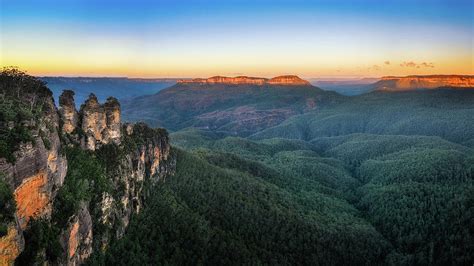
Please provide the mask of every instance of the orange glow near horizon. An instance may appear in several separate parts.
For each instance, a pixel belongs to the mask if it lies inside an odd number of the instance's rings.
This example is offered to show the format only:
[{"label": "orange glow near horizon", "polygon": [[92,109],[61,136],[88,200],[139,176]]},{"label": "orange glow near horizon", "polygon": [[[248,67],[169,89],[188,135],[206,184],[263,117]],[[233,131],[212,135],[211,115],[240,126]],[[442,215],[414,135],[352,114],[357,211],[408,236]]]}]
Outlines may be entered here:
[{"label": "orange glow near horizon", "polygon": [[333,77],[369,77],[442,74],[457,74],[474,75],[473,33],[471,3],[451,4],[447,1],[427,5],[415,4],[405,5],[399,1],[367,2],[361,5],[349,4],[345,1],[331,1],[331,4],[298,2],[281,2],[271,4],[265,1],[243,1],[242,5],[208,2],[183,4],[164,1],[121,2],[111,5],[89,1],[80,1],[60,4],[56,1],[37,2],[25,0],[1,1],[0,28],[0,66],[16,66],[33,75],[42,76],[112,76],[152,78],[208,77],[216,75],[231,76],[245,75],[250,76],[271,77],[286,74],[294,74],[304,78]]},{"label": "orange glow near horizon", "polygon": [[[295,74],[305,78],[332,77],[372,77],[418,75],[449,74],[474,75],[472,58],[466,57],[435,60],[434,67],[424,67],[420,65],[426,61],[417,62],[406,60],[384,60],[390,62],[390,65],[379,63],[339,67],[320,65],[275,64],[261,68],[258,64],[243,63],[239,66],[228,66],[215,63],[208,65],[201,64],[197,67],[190,65],[168,64],[164,66],[160,64],[140,66],[131,64],[101,64],[94,62],[87,63],[87,61],[77,62],[73,60],[48,58],[44,59],[38,58],[34,60],[2,59],[2,67],[15,66],[35,76],[71,76],[106,77],[153,78],[188,78],[209,77],[218,75],[227,76],[241,76],[272,77],[285,74]],[[412,62],[418,66],[401,66],[407,62]]]}]

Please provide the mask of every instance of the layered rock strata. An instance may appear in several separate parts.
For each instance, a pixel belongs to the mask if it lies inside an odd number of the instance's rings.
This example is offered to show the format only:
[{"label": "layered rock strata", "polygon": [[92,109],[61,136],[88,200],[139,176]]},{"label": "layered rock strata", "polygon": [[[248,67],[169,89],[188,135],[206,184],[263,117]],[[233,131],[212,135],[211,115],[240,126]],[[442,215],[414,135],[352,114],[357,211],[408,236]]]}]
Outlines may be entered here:
[{"label": "layered rock strata", "polygon": [[239,85],[243,84],[252,85],[295,85],[299,86],[306,85],[311,85],[308,81],[302,79],[297,76],[293,75],[286,75],[282,76],[278,76],[270,79],[264,78],[243,76],[231,77],[216,76],[205,79],[201,78],[194,79],[188,80],[179,80],[178,83],[185,84],[228,84]]},{"label": "layered rock strata", "polygon": [[396,77],[390,76],[386,77],[382,77],[381,81],[376,83],[376,89],[381,90],[398,90],[396,91],[419,89],[434,89],[444,87],[469,88],[474,88],[474,76],[470,75],[429,75],[427,76],[416,76]]}]

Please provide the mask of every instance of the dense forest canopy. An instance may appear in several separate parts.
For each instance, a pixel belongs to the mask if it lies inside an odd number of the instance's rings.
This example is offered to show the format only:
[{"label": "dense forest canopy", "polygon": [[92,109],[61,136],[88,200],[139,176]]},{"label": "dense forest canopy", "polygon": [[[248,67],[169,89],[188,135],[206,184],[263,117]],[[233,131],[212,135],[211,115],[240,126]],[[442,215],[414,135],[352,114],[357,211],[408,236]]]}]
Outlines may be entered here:
[{"label": "dense forest canopy", "polygon": [[[170,136],[175,146],[181,149],[178,153],[178,171],[175,177],[157,190],[156,199],[136,221],[125,238],[112,247],[100,261],[114,263],[124,260],[130,263],[182,263],[227,264],[258,263],[269,264],[343,264],[349,261],[355,264],[426,265],[463,265],[473,261],[474,244],[473,240],[474,202],[474,151],[471,144],[474,137],[474,94],[470,91],[440,91],[425,92],[383,93],[378,92],[351,98],[343,104],[293,117],[275,127],[261,131],[248,138],[234,137],[218,131],[189,128],[175,132]],[[147,241],[138,241],[147,236],[153,236]]]}]

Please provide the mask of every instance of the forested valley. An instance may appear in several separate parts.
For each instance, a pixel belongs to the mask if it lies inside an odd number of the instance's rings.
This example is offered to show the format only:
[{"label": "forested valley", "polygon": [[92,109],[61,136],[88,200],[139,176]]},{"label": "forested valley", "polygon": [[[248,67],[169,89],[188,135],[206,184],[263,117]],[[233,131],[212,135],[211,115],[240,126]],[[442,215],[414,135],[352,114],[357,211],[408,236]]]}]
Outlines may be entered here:
[{"label": "forested valley", "polygon": [[113,244],[105,255],[93,257],[89,263],[132,264],[290,264],[332,265],[351,263],[355,265],[379,264],[396,265],[468,265],[473,262],[474,246],[473,236],[474,200],[474,96],[473,92],[440,90],[427,92],[385,93],[376,92],[351,98],[347,103],[293,117],[275,127],[264,130],[246,138],[230,136],[224,132],[188,128],[172,133],[170,137],[177,154],[177,174],[153,190],[153,200],[147,204],[144,212],[136,217],[124,238]]}]

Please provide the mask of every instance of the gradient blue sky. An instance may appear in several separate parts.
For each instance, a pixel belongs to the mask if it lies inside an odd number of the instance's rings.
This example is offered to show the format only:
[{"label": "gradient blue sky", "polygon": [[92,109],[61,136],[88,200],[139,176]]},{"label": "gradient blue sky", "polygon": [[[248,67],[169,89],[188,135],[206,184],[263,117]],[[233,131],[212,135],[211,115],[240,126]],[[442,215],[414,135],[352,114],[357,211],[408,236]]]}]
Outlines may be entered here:
[{"label": "gradient blue sky", "polygon": [[2,66],[16,65],[36,75],[166,77],[203,77],[215,75],[231,75],[273,76],[281,74],[297,74],[304,77],[404,75],[413,74],[473,74],[473,39],[474,34],[473,1],[253,1],[67,1],[43,1],[1,0],[0,62]]}]

